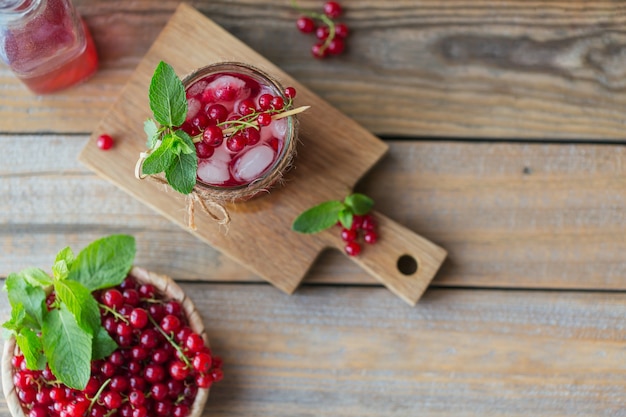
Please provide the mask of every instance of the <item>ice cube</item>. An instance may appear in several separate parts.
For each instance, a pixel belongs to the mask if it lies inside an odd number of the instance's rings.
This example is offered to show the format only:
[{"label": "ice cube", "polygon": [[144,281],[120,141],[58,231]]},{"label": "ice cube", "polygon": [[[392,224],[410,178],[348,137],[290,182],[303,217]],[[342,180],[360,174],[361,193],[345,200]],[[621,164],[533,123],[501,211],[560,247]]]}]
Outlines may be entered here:
[{"label": "ice cube", "polygon": [[262,145],[251,148],[235,161],[233,168],[233,175],[237,180],[249,182],[258,178],[272,163],[274,159],[275,153],[271,147]]},{"label": "ice cube", "polygon": [[273,120],[269,127],[271,127],[274,136],[278,138],[283,138],[286,136],[287,128],[287,120],[285,119],[280,119],[278,120]]},{"label": "ice cube", "polygon": [[189,98],[194,97],[203,92],[207,85],[207,81],[201,80],[192,85],[187,91],[186,94],[187,98]]},{"label": "ice cube", "polygon": [[223,144],[216,148],[211,158],[213,160],[228,163],[230,162],[232,158],[231,154],[227,149],[225,145],[225,143],[223,143]]},{"label": "ice cube", "polygon": [[230,75],[221,75],[206,86],[206,91],[210,92],[214,99],[219,102],[225,101],[230,102],[237,100],[241,100],[249,97],[250,93],[250,90],[247,86],[244,80]]},{"label": "ice cube", "polygon": [[188,100],[188,110],[186,118],[186,121],[190,122],[197,114],[200,109],[201,105],[200,101],[194,98],[192,98]]},{"label": "ice cube", "polygon": [[197,175],[200,180],[208,184],[213,184],[217,185],[222,184],[229,180],[230,176],[227,162],[212,159],[200,160],[198,164]]}]

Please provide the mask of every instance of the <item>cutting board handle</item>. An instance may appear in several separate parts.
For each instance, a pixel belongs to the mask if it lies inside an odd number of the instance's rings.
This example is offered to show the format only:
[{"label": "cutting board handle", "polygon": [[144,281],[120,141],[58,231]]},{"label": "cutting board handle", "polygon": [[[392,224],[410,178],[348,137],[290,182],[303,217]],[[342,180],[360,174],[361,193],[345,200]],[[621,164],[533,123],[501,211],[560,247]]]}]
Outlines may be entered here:
[{"label": "cutting board handle", "polygon": [[[447,254],[445,250],[390,219],[378,212],[371,212],[378,224],[377,228],[378,240],[374,245],[364,244],[360,256],[349,256],[349,258],[383,284],[395,294],[411,305],[415,305],[433,278],[445,259]],[[332,232],[333,245],[344,252],[345,244],[338,235],[336,228]]]}]

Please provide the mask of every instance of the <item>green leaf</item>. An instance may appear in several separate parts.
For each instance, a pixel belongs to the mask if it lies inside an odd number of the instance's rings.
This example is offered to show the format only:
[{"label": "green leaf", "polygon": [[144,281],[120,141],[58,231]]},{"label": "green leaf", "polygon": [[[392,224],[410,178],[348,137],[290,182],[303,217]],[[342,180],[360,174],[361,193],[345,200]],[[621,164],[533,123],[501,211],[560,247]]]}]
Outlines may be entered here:
[{"label": "green leaf", "polygon": [[117,344],[103,327],[99,327],[98,332],[93,336],[92,351],[92,360],[98,360],[107,357],[116,350],[118,346]]},{"label": "green leaf", "polygon": [[51,370],[55,376],[69,387],[81,390],[85,388],[89,379],[92,348],[92,336],[80,328],[74,317],[62,304],[59,309],[52,309],[45,319],[42,331],[43,350]]},{"label": "green leaf", "polygon": [[143,163],[142,170],[144,174],[148,175],[157,174],[166,170],[173,162],[175,155],[172,150],[172,146],[175,140],[175,136],[171,134],[167,134],[164,138],[159,147],[154,150]]},{"label": "green leaf", "polygon": [[173,148],[176,148],[175,154],[178,155],[181,153],[190,154],[195,152],[195,146],[191,137],[185,132],[181,130],[174,133],[173,134],[175,137]]},{"label": "green leaf", "polygon": [[337,223],[340,211],[344,209],[344,205],[341,201],[332,200],[320,204],[307,210],[299,215],[292,224],[292,230],[297,232],[310,234],[319,232],[328,228]]},{"label": "green leaf", "polygon": [[161,61],[156,68],[151,81],[149,92],[150,107],[157,122],[162,125],[167,126],[179,126],[184,122],[187,112],[187,103],[183,84],[171,66],[165,62]]},{"label": "green leaf", "polygon": [[64,280],[68,277],[69,273],[69,269],[68,265],[65,260],[61,259],[61,260],[56,261],[52,268],[53,275],[55,283],[57,281]]},{"label": "green leaf", "polygon": [[34,286],[46,287],[52,284],[52,278],[46,272],[41,269],[37,268],[26,268],[19,273],[24,279]]},{"label": "green leaf", "polygon": [[54,282],[54,288],[60,301],[62,301],[70,312],[74,315],[78,324],[83,330],[92,335],[96,333],[101,326],[100,314],[98,305],[88,289],[79,282],[68,280]]},{"label": "green leaf", "polygon": [[8,321],[4,322],[2,326],[6,329],[10,330],[13,334],[18,334],[24,325],[26,318],[26,312],[24,308],[23,304],[19,303],[11,308],[11,317]]},{"label": "green leaf", "polygon": [[144,122],[144,132],[146,133],[147,139],[146,146],[147,144],[148,149],[152,149],[155,145],[158,140],[159,131],[158,127],[153,119],[149,119]]},{"label": "green leaf", "polygon": [[345,208],[344,209],[340,211],[338,216],[339,220],[344,228],[349,229],[352,227],[353,219],[353,214],[349,209]]},{"label": "green leaf", "polygon": [[7,278],[5,283],[5,287],[7,291],[10,304],[14,308],[21,303],[26,314],[25,323],[28,322],[33,328],[37,329],[41,328],[45,309],[45,304],[46,294],[42,287],[32,285],[20,274],[11,273]]},{"label": "green leaf", "polygon": [[[173,162],[165,171],[168,183],[177,191],[183,194],[189,194],[192,190],[196,183],[196,175],[198,163],[197,155],[194,151],[193,153],[182,153],[175,156]],[[184,141],[187,146],[194,147],[192,140],[188,135],[180,135],[179,137]]]},{"label": "green leaf", "polygon": [[364,215],[368,213],[372,209],[374,202],[371,198],[363,194],[358,193],[354,193],[347,196],[344,201],[345,205],[350,208],[353,213],[357,215]]},{"label": "green leaf", "polygon": [[79,282],[90,291],[103,288],[119,285],[127,275],[133,263],[136,251],[135,240],[132,236],[124,235],[112,235],[93,242],[81,251],[74,262],[70,271],[69,279],[75,281]]},{"label": "green leaf", "polygon": [[16,336],[16,342],[25,358],[28,370],[41,370],[45,369],[46,362],[46,358],[43,354],[43,347],[41,338],[33,331],[27,328],[23,328]]},{"label": "green leaf", "polygon": [[65,261],[68,267],[69,268],[75,259],[75,256],[73,252],[70,247],[66,247],[59,252],[56,257],[55,262],[56,263],[62,260]]}]

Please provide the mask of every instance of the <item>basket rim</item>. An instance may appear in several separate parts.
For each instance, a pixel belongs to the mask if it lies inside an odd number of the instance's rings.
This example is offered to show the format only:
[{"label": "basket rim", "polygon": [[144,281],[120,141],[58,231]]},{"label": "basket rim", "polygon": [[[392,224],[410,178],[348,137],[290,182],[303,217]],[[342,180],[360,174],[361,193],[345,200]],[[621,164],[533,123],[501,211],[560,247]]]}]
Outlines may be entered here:
[{"label": "basket rim", "polygon": [[[179,301],[187,318],[191,329],[196,333],[200,334],[208,348],[209,341],[200,315],[193,302],[173,279],[168,276],[151,272],[141,267],[133,266],[128,274],[140,282],[153,284],[167,299]],[[2,354],[1,366],[3,391],[11,417],[26,417],[18,397],[13,380],[14,370],[12,359],[17,348],[15,336],[11,335],[5,342]],[[198,388],[197,394],[190,408],[190,413],[187,417],[199,417],[202,413],[209,395],[210,388]]]}]

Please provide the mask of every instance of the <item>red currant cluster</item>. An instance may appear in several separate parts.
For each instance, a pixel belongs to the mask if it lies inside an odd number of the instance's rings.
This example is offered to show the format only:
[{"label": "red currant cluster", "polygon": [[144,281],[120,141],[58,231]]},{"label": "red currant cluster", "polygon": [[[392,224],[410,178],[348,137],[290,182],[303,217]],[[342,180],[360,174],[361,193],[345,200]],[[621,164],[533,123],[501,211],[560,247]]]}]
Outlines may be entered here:
[{"label": "red currant cluster", "polygon": [[350,229],[344,228],[339,222],[338,224],[341,228],[341,237],[344,242],[346,242],[345,251],[349,256],[355,256],[359,255],[362,249],[361,245],[358,241],[362,239],[366,244],[374,244],[378,241],[377,228],[377,223],[371,214],[367,214],[363,216],[354,215],[352,225]]},{"label": "red currant cluster", "polygon": [[[94,294],[101,303],[101,316],[103,326],[120,347],[109,356],[102,360],[92,362],[90,379],[84,391],[72,389],[58,382],[48,367],[42,371],[27,370],[23,354],[18,354],[11,359],[16,370],[13,381],[17,389],[18,397],[29,417],[144,417],[148,416],[183,417],[188,415],[199,388],[207,388],[223,378],[221,358],[214,357],[201,336],[190,329],[179,302],[163,300],[151,284],[139,284],[129,276],[120,286]],[[54,300],[54,292],[46,301],[49,306]]]},{"label": "red currant cluster", "polygon": [[[318,41],[311,49],[313,56],[317,58],[323,58],[329,55],[339,55],[345,50],[345,41],[349,32],[348,27],[343,23],[335,23],[333,19],[338,18],[342,13],[342,9],[339,3],[334,1],[328,1],[323,5],[324,14],[304,10],[294,5],[304,15],[297,19],[296,24],[298,29],[304,34],[314,33]],[[316,25],[316,20],[320,21],[321,25]]]},{"label": "red currant cluster", "polygon": [[[290,108],[296,95],[296,90],[292,87],[287,87],[284,92],[287,102],[282,97],[269,94],[261,94],[255,104],[252,99],[245,99],[239,102],[231,115],[223,104],[201,103],[203,110],[190,120],[184,123],[180,128],[194,139],[197,154],[199,158],[210,158],[216,149],[226,140],[226,146],[232,152],[240,152],[247,146],[252,146],[258,143],[261,137],[261,129],[271,124],[273,115]],[[279,144],[277,139],[269,142],[277,153]],[[224,95],[233,90],[225,89]],[[229,97],[223,97],[225,101]]]}]

